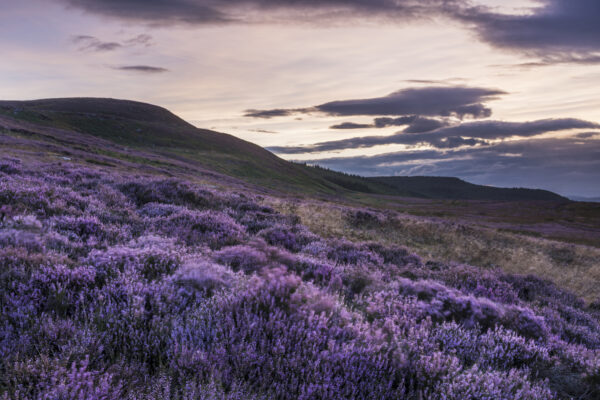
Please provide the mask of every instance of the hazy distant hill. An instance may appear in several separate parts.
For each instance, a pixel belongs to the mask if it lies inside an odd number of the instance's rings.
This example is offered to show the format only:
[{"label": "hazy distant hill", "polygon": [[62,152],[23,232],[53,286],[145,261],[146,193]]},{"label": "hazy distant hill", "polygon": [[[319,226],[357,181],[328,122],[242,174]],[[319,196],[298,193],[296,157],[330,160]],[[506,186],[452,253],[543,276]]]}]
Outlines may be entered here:
[{"label": "hazy distant hill", "polygon": [[163,108],[139,102],[101,98],[65,98],[27,101],[0,101],[0,114],[16,119],[44,126],[48,126],[95,136],[118,144],[159,153],[163,155],[195,162],[215,171],[273,189],[298,193],[316,193],[342,195],[352,192],[366,193],[376,195],[394,195],[438,199],[461,199],[511,201],[547,200],[554,201],[567,201],[567,199],[551,192],[542,190],[497,188],[471,184],[456,178],[418,177],[388,177],[366,178],[341,173],[321,168],[288,162],[260,147],[230,135],[195,127]]},{"label": "hazy distant hill", "polygon": [[600,202],[600,197],[593,197],[575,196],[569,196],[570,199],[575,201],[586,202]]},{"label": "hazy distant hill", "polygon": [[539,200],[568,201],[566,198],[549,191],[536,189],[514,188],[500,188],[488,186],[472,184],[457,178],[451,177],[438,177],[416,176],[412,177],[398,176],[392,177],[382,177],[366,178],[370,180],[388,185],[407,195],[429,198],[442,199],[458,199],[516,201],[522,200],[533,201]]}]

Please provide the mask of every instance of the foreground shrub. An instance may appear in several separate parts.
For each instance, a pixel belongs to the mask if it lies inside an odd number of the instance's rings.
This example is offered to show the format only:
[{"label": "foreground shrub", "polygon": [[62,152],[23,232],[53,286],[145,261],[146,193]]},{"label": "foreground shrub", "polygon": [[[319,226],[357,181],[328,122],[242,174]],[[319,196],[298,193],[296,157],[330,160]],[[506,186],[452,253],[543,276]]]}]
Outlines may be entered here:
[{"label": "foreground shrub", "polygon": [[259,234],[271,245],[284,247],[286,249],[293,252],[297,252],[310,243],[317,240],[317,236],[309,232],[306,228],[299,226],[290,227],[282,225],[276,225],[262,230]]},{"label": "foreground shrub", "polygon": [[235,271],[241,270],[248,274],[259,270],[268,264],[267,256],[264,252],[257,248],[245,245],[237,245],[239,246],[226,247],[215,254],[215,259],[222,264],[228,265]]},{"label": "foreground shrub", "polygon": [[194,187],[174,179],[158,179],[154,180],[146,179],[139,179],[119,184],[118,187],[129,199],[139,206],[155,202],[189,206],[195,208],[208,208],[214,205],[219,199],[211,192],[198,187]]},{"label": "foreground shrub", "polygon": [[235,222],[232,218],[225,214],[220,212],[182,210],[158,222],[159,230],[166,235],[176,237],[188,245],[194,245],[205,244],[214,249],[226,246],[240,243],[245,235],[244,228]]}]

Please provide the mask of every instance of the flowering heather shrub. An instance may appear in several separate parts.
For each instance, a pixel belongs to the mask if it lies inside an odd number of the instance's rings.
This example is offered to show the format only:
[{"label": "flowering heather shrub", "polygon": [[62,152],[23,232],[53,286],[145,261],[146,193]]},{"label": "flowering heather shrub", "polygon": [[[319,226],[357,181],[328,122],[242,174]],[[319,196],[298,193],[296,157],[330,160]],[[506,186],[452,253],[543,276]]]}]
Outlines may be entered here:
[{"label": "flowering heather shrub", "polygon": [[42,252],[44,248],[43,244],[40,242],[40,238],[37,234],[30,232],[12,229],[8,229],[0,231],[0,247],[9,247],[7,246],[22,248],[30,252]]},{"label": "flowering heather shrub", "polygon": [[304,255],[300,255],[294,258],[294,262],[286,266],[297,273],[304,280],[310,281],[319,285],[326,286],[341,279],[337,270],[336,272],[336,267],[329,262],[320,260],[315,258]]},{"label": "flowering heather shrub", "polygon": [[297,216],[293,216],[283,215],[278,213],[270,207],[264,206],[245,200],[236,204],[235,201],[238,199],[229,198],[227,202],[228,209],[226,210],[237,222],[246,227],[247,231],[252,234],[255,234],[262,230],[278,225],[283,226],[293,226],[298,225],[300,221]]},{"label": "flowering heather shrub", "polygon": [[501,324],[520,333],[526,337],[538,338],[547,336],[548,332],[543,318],[535,315],[530,310],[515,306],[505,306],[493,302],[485,298],[478,298],[468,295],[464,295],[457,291],[448,288],[438,283],[430,281],[413,281],[403,278],[398,278],[399,288],[402,294],[414,296],[419,300],[425,314],[438,321],[451,320],[459,322],[467,327],[474,327],[478,325],[488,329],[494,325]]},{"label": "flowering heather shrub", "polygon": [[368,243],[366,246],[368,249],[382,257],[383,262],[393,264],[400,267],[409,265],[414,266],[418,266],[422,265],[422,260],[415,254],[410,253],[407,249],[397,246],[387,247],[377,243]]},{"label": "flowering heather shrub", "polygon": [[[276,213],[273,208],[267,206],[261,205],[253,201],[244,194],[237,195],[232,195],[223,198],[225,205],[240,215],[258,213],[271,214],[286,218]],[[291,224],[295,224],[300,221],[296,218],[294,222],[290,221]]]},{"label": "flowering heather shrub", "polygon": [[[0,347],[0,399],[343,399],[600,399],[600,311],[545,280],[456,264],[426,262],[402,247],[318,237],[301,226],[297,217],[285,216],[259,204],[260,197],[223,193],[181,180],[131,176],[126,173],[68,164],[40,164],[3,159],[0,163]],[[355,219],[372,221],[372,212],[356,210]]]},{"label": "flowering heather shrub", "polygon": [[349,298],[353,298],[355,295],[363,293],[368,288],[376,283],[377,279],[377,275],[373,273],[367,268],[363,266],[358,266],[352,265],[344,268],[341,277],[346,294]]},{"label": "flowering heather shrub", "polygon": [[231,382],[225,390],[221,383],[213,379],[205,383],[200,383],[196,380],[189,380],[182,384],[177,377],[172,377],[165,374],[154,379],[135,393],[129,393],[125,400],[159,400],[175,398],[185,400],[195,400],[199,399],[206,400],[266,400],[270,399],[266,395],[252,394],[243,382]]},{"label": "flowering heather shrub", "polygon": [[71,369],[62,374],[55,374],[46,385],[42,386],[41,399],[89,399],[118,398],[120,391],[120,383],[114,381],[112,374],[103,374],[99,372],[87,370],[88,362],[85,360],[79,368],[74,362]]},{"label": "flowering heather shrub", "polygon": [[193,208],[208,208],[214,205],[220,201],[212,192],[196,187],[192,187],[185,183],[173,179],[163,180],[138,179],[117,185],[119,189],[138,206],[154,202],[189,206]]},{"label": "flowering heather shrub", "polygon": [[176,237],[188,245],[206,244],[212,248],[218,248],[229,245],[233,245],[241,242],[245,235],[244,228],[238,224],[230,217],[224,213],[213,211],[200,211],[182,210],[158,222],[159,230],[164,234],[168,236]]},{"label": "flowering heather shrub", "polygon": [[62,186],[53,186],[41,179],[30,177],[15,177],[9,176],[0,180],[0,204],[10,206],[14,211],[24,213],[32,213],[39,216],[48,216],[61,214],[78,215],[86,208],[86,200],[70,188]]},{"label": "flowering heather shrub", "polygon": [[86,358],[78,364],[73,362],[70,368],[59,365],[49,371],[44,371],[44,367],[39,365],[15,365],[15,372],[34,381],[23,379],[15,385],[12,396],[8,397],[6,392],[3,399],[25,400],[36,399],[52,400],[81,399],[115,399],[120,398],[121,386],[112,374],[89,370],[89,362]]},{"label": "flowering heather shrub", "polygon": [[5,204],[0,206],[0,222],[3,222],[7,220],[11,216],[12,212],[12,207],[8,205]]},{"label": "flowering heather shrub", "polygon": [[231,211],[231,216],[240,224],[246,228],[249,233],[254,234],[275,224],[279,223],[285,219],[278,215],[273,213],[267,212],[247,212]]},{"label": "flowering heather shrub", "polygon": [[21,173],[22,172],[20,163],[21,164],[20,160],[16,159],[1,159],[0,162],[0,173],[3,173],[8,175],[17,174]]},{"label": "flowering heather shrub", "polygon": [[531,384],[528,380],[527,374],[518,370],[511,370],[507,372],[481,370],[474,366],[472,369],[447,380],[437,387],[437,393],[430,398],[437,399],[461,400],[464,399],[497,399],[501,400],[520,399],[537,399],[541,400],[554,398],[553,393],[547,387]]},{"label": "flowering heather shrub", "polygon": [[11,228],[24,230],[37,231],[41,230],[43,224],[38,220],[36,216],[32,215],[18,215],[13,217],[9,220],[4,223],[4,228]]},{"label": "flowering heather shrub", "polygon": [[368,249],[368,247],[364,245],[358,245],[346,240],[334,240],[325,244],[321,241],[315,241],[307,245],[303,250],[305,252],[314,256],[325,257],[339,264],[370,264],[381,265],[383,261],[382,257]]},{"label": "flowering heather shrub", "polygon": [[179,257],[176,253],[176,247],[168,241],[164,240],[161,246],[151,243],[148,245],[144,245],[143,238],[131,244],[134,246],[119,246],[101,251],[96,250],[91,252],[89,256],[84,260],[85,263],[94,266],[97,276],[97,280],[103,282],[116,277],[120,274],[128,272],[134,272],[139,274],[144,278],[148,280],[154,280],[173,273],[181,263]]},{"label": "flowering heather shrub", "polygon": [[296,225],[290,228],[282,225],[277,225],[264,229],[258,234],[265,239],[268,244],[283,247],[288,250],[294,252],[298,252],[309,243],[318,240],[318,237],[310,232],[304,227]]},{"label": "flowering heather shrub", "polygon": [[172,215],[185,209],[184,208],[170,204],[151,202],[152,203],[147,203],[138,209],[139,214],[144,217],[154,218],[167,217]]},{"label": "flowering heather shrub", "polygon": [[380,225],[385,222],[385,217],[379,213],[371,211],[363,210],[350,210],[345,213],[345,220],[350,226],[363,229],[375,227]]},{"label": "flowering heather shrub", "polygon": [[583,301],[572,294],[558,288],[552,283],[530,275],[526,276],[508,275],[502,275],[498,279],[509,283],[520,299],[529,302],[556,302],[562,304],[575,306],[579,308],[583,306]]},{"label": "flowering heather shrub", "polygon": [[484,297],[497,302],[509,304],[518,304],[520,301],[518,294],[510,284],[498,278],[499,271],[485,270],[467,265],[457,264],[443,264],[428,262],[425,267],[416,269],[412,268],[403,270],[401,274],[413,279],[426,279],[438,281],[446,285],[477,297]]},{"label": "flowering heather shrub", "polygon": [[[227,300],[208,309],[201,309],[188,326],[179,328],[177,342],[183,344],[182,348],[197,348],[201,350],[200,357],[194,362],[197,368],[213,369],[224,382],[246,379],[253,391],[266,393],[269,397],[283,399],[349,397],[370,399],[403,397],[404,391],[403,379],[404,371],[402,358],[395,356],[393,348],[383,349],[369,348],[368,336],[363,337],[363,345],[358,340],[361,334],[349,325],[336,323],[335,311],[316,313],[302,304],[310,303],[311,291],[303,292],[299,278],[286,274],[280,269],[274,269],[262,279],[254,277],[246,290],[239,297]],[[182,357],[188,358],[187,352],[180,352],[176,356],[183,363]],[[218,357],[225,349],[229,349],[227,357]]]},{"label": "flowering heather shrub", "polygon": [[241,270],[248,274],[259,270],[266,266],[268,262],[267,255],[257,248],[245,245],[238,245],[236,246],[226,247],[215,254],[215,260],[223,264],[231,267],[235,271]]},{"label": "flowering heather shrub", "polygon": [[58,232],[66,235],[72,240],[79,240],[86,242],[92,238],[101,241],[108,238],[109,234],[101,222],[95,217],[78,217],[63,216],[52,219],[53,228]]},{"label": "flowering heather shrub", "polygon": [[435,339],[443,350],[454,352],[465,365],[470,366],[476,364],[484,368],[490,368],[502,370],[509,370],[513,368],[521,368],[525,366],[537,369],[546,368],[551,362],[548,349],[537,344],[534,340],[524,338],[514,331],[498,326],[483,333],[479,328],[470,330],[453,322],[441,324],[434,334]]},{"label": "flowering heather shrub", "polygon": [[206,260],[188,260],[177,272],[172,279],[175,285],[189,292],[194,291],[202,292],[203,294],[210,295],[215,291],[223,287],[229,286],[230,282],[233,278],[231,271],[221,265],[212,263]]},{"label": "flowering heather shrub", "polygon": [[68,236],[52,231],[47,233],[43,236],[43,240],[45,247],[48,251],[54,251],[69,257],[71,260],[76,260],[88,254],[91,249],[91,243],[83,243],[85,242],[71,240]]}]

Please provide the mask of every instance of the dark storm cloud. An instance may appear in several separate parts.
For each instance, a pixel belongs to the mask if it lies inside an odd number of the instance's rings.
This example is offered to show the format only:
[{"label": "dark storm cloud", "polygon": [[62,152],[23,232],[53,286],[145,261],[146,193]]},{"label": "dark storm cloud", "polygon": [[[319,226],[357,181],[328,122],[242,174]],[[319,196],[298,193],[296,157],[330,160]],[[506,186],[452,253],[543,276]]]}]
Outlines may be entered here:
[{"label": "dark storm cloud", "polygon": [[540,187],[564,194],[577,194],[591,196],[600,195],[598,184],[600,180],[600,139],[583,141],[575,138],[552,138],[550,139],[529,139],[520,141],[502,142],[492,146],[469,148],[451,151],[439,151],[431,150],[390,153],[368,157],[333,158],[308,161],[309,164],[317,164],[325,167],[350,173],[369,176],[384,175],[415,175],[456,176],[476,183],[512,187]]},{"label": "dark storm cloud", "polygon": [[[462,3],[463,0],[317,0],[54,0],[91,13],[128,20],[135,20],[157,24],[196,24],[242,22],[249,22],[274,11],[297,11],[295,20],[302,20],[306,17],[322,19],[347,19],[352,16],[385,18],[390,19],[422,17],[429,17],[434,13],[439,13],[451,4]],[[250,17],[251,11],[258,11],[254,17]]]},{"label": "dark storm cloud", "polygon": [[441,87],[407,88],[382,97],[362,99],[332,101],[314,107],[293,109],[251,110],[246,111],[245,116],[259,118],[269,118],[277,116],[288,116],[293,114],[319,112],[329,115],[342,116],[376,115],[399,116],[413,115],[432,116],[454,116],[462,119],[466,117],[479,118],[485,118],[491,116],[491,110],[481,103],[495,99],[506,92],[495,89],[456,86],[454,87]]},{"label": "dark storm cloud", "polygon": [[546,119],[528,122],[478,121],[452,126],[444,127],[428,132],[400,132],[394,135],[382,136],[368,136],[323,142],[306,146],[280,147],[270,147],[271,151],[281,154],[295,154],[310,153],[372,147],[379,145],[399,144],[408,145],[428,145],[438,148],[454,148],[467,145],[488,144],[487,140],[501,139],[512,137],[530,137],[545,133],[571,129],[599,129],[600,125],[592,122],[575,119]]},{"label": "dark storm cloud", "polygon": [[135,72],[148,74],[152,74],[168,72],[169,70],[165,68],[143,65],[131,65],[127,66],[120,66],[112,67],[113,69],[125,71]]},{"label": "dark storm cloud", "polygon": [[598,53],[600,49],[600,3],[596,0],[542,0],[540,7],[534,8],[530,14],[520,15],[497,14],[483,7],[461,8],[455,8],[453,13],[455,17],[472,26],[483,40],[495,46],[510,49],[521,51],[541,57],[540,65],[565,62],[578,63],[592,63],[600,61]]}]

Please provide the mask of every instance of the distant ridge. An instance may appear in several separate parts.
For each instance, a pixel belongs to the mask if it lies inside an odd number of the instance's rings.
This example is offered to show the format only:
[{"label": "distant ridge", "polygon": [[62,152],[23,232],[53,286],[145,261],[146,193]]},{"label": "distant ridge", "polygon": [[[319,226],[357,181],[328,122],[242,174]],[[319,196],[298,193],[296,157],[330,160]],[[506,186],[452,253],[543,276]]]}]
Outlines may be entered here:
[{"label": "distant ridge", "polygon": [[545,190],[496,188],[472,184],[456,178],[434,177],[381,177],[367,178],[286,161],[261,147],[228,134],[197,128],[162,107],[140,102],[107,98],[57,98],[26,101],[0,101],[0,115],[41,127],[51,127],[97,137],[125,146],[199,164],[204,167],[250,183],[281,191],[299,194],[320,194],[344,197],[354,193],[439,199],[485,200],[500,201],[526,201],[537,200],[565,202],[569,199]]},{"label": "distant ridge", "polygon": [[546,190],[521,188],[501,188],[482,185],[476,185],[454,177],[407,176],[396,176],[392,177],[375,177],[366,179],[390,186],[402,193],[419,197],[438,199],[485,200],[512,201],[538,201],[542,200],[555,201],[569,201],[568,199],[555,193]]},{"label": "distant ridge", "polygon": [[600,202],[600,197],[593,197],[575,196],[569,196],[570,199],[574,201],[585,202]]}]

